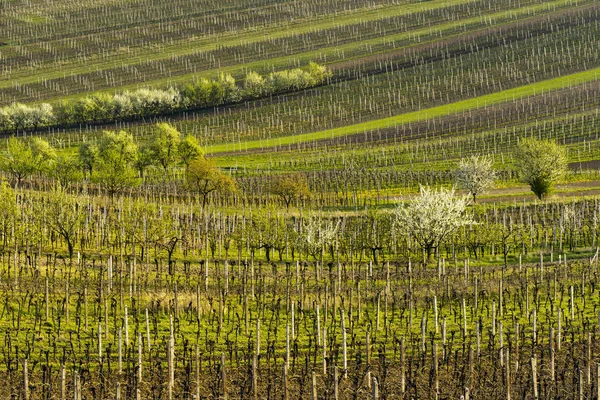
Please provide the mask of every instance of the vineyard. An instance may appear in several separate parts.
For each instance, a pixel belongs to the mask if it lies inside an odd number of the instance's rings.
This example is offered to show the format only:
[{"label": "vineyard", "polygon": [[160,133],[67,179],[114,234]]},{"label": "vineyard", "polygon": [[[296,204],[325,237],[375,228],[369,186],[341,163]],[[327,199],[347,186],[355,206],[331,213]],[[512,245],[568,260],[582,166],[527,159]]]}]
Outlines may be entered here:
[{"label": "vineyard", "polygon": [[398,0],[394,1],[172,0],[28,1],[0,1],[0,383],[0,398],[23,400],[144,399],[600,399],[600,4],[593,0]]}]

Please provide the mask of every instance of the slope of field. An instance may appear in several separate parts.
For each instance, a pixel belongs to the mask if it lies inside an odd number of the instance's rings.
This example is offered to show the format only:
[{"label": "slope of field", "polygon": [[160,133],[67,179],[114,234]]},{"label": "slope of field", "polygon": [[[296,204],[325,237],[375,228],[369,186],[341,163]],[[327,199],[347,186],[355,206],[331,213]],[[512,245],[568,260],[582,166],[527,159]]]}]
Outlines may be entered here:
[{"label": "slope of field", "polygon": [[[168,0],[5,0],[0,2],[0,124],[6,133],[0,143],[0,398],[26,400],[73,399],[416,399],[597,398],[600,391],[599,299],[600,175],[600,4],[595,0]],[[94,111],[93,95],[184,84],[229,73],[241,88],[249,70],[263,74],[306,66],[312,61],[328,67],[327,79],[252,95],[149,113],[127,114],[127,120],[61,126],[57,120],[19,125],[11,120],[29,113],[14,103],[49,104],[59,114],[61,101]],[[551,139],[567,150],[569,172],[551,195],[537,200],[515,167],[515,149],[524,138]],[[493,186],[471,203],[453,198],[451,207],[463,212],[440,211],[447,196],[434,191],[435,208],[418,203],[420,187],[449,188],[454,184],[458,162],[474,154],[489,156],[496,174]],[[216,99],[224,85],[212,85],[202,95]],[[432,241],[419,230],[444,233]],[[193,136],[207,156],[197,154]]]}]

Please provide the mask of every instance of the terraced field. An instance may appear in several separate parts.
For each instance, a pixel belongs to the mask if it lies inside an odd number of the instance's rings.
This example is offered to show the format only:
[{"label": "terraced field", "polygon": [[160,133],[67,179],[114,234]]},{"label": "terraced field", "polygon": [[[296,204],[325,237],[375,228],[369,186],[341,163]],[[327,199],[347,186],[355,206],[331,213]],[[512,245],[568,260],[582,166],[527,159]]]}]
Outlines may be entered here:
[{"label": "terraced field", "polygon": [[[600,4],[594,0],[345,0],[297,1],[273,0],[155,0],[43,1],[6,0],[0,2],[0,334],[0,398],[23,399],[401,399],[600,398],[600,326],[598,297],[600,213]],[[523,147],[533,139],[554,141],[560,153],[551,163],[566,165],[552,193],[537,198],[523,168]],[[481,193],[452,190],[471,155],[489,163],[491,184]],[[443,231],[432,240],[423,234]],[[455,226],[442,225],[455,217]]]}]

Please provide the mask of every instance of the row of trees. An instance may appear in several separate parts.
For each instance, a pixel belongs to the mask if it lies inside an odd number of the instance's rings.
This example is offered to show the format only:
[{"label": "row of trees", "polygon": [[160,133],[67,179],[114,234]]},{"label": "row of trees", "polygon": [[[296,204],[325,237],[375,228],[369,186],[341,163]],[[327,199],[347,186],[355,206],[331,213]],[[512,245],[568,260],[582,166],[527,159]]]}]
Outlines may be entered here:
[{"label": "row of trees", "polygon": [[468,207],[468,196],[458,196],[453,190],[424,188],[414,200],[390,210],[371,210],[355,215],[334,216],[304,211],[299,214],[291,214],[273,206],[222,213],[177,202],[168,207],[143,199],[124,198],[109,205],[102,200],[85,195],[73,195],[59,187],[40,196],[34,193],[17,191],[4,184],[0,189],[0,249],[8,250],[24,246],[46,248],[49,240],[59,239],[58,248],[68,249],[70,256],[77,250],[84,252],[96,246],[119,246],[125,254],[140,252],[142,259],[147,259],[153,249],[155,258],[167,254],[169,259],[183,257],[229,258],[260,257],[270,261],[276,257],[280,260],[371,260],[376,264],[383,260],[401,257],[418,259],[421,254],[425,263],[430,262],[434,255],[450,258],[459,254],[477,259],[487,254],[504,257],[505,264],[509,254],[526,254],[537,247],[554,248],[560,252],[567,248],[595,245],[600,229],[594,220],[592,203],[585,203],[534,205],[512,210],[503,209],[500,215],[485,209],[473,210]]},{"label": "row of trees", "polygon": [[[221,171],[213,160],[204,158],[202,150],[196,138],[191,135],[183,137],[179,131],[168,123],[158,123],[153,127],[154,133],[146,143],[138,144],[130,133],[105,131],[96,143],[88,142],[80,145],[77,158],[59,153],[46,141],[38,137],[29,140],[9,139],[0,159],[0,169],[10,176],[13,185],[18,187],[24,179],[37,173],[42,173],[58,180],[62,186],[85,179],[100,185],[112,196],[126,188],[135,186],[144,180],[147,169],[151,167],[162,170],[161,176],[168,178],[174,168],[184,168],[186,189],[198,194],[204,206],[212,192],[235,192],[236,186],[235,181]],[[563,177],[567,168],[567,159],[564,149],[552,142],[524,139],[515,153],[517,169],[522,179],[540,199],[552,192],[554,183]],[[457,186],[469,193],[473,201],[493,185],[497,175],[490,157],[473,156],[460,161],[454,175]],[[305,174],[285,174],[271,177],[267,192],[280,197],[287,208],[293,203],[299,201],[303,203],[313,195]]]},{"label": "row of trees", "polygon": [[255,72],[249,72],[240,86],[230,74],[221,73],[216,80],[202,78],[195,82],[187,84],[180,88],[154,89],[145,88],[113,94],[100,93],[74,100],[61,101],[56,109],[46,103],[39,106],[29,106],[17,103],[0,109],[0,131],[6,132],[36,130],[43,127],[106,122],[167,114],[178,111],[223,105],[316,86],[324,83],[331,74],[325,67],[311,62],[306,69],[294,69],[275,72],[262,76]]},{"label": "row of trees", "polygon": [[189,188],[203,196],[203,203],[210,193],[217,190],[236,187],[233,180],[221,172],[214,162],[203,157],[203,152],[195,137],[190,135],[183,137],[179,131],[167,123],[159,123],[154,126],[154,134],[146,144],[138,145],[132,135],[124,131],[105,131],[96,143],[83,143],[79,148],[77,157],[60,154],[45,140],[38,137],[28,140],[23,140],[13,137],[8,140],[0,158],[0,169],[10,176],[13,186],[18,187],[23,180],[37,173],[48,175],[56,179],[64,187],[79,180],[87,179],[102,186],[111,197],[128,187],[136,186],[144,175],[147,168],[151,166],[162,169],[165,175],[174,166],[184,166]]}]

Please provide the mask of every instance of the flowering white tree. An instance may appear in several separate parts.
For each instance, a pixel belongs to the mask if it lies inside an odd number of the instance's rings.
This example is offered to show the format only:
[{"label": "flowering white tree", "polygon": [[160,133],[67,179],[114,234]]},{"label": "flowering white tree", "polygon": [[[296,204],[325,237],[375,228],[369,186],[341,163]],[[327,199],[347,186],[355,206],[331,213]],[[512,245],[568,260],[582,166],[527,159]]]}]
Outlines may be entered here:
[{"label": "flowering white tree", "polygon": [[476,201],[476,197],[492,186],[496,178],[496,173],[493,168],[491,158],[484,156],[481,157],[474,155],[466,159],[462,159],[459,163],[458,169],[455,172],[455,180],[458,187],[468,191],[472,197],[474,202]]},{"label": "flowering white tree", "polygon": [[339,221],[334,223],[333,221],[320,218],[316,215],[310,215],[304,219],[302,226],[302,230],[300,234],[301,241],[306,252],[314,257],[315,259],[322,258],[325,249],[327,245],[332,246],[336,242],[339,225]]},{"label": "flowering white tree", "polygon": [[471,218],[465,215],[465,210],[469,203],[468,196],[456,197],[454,188],[437,190],[421,187],[420,194],[416,199],[405,205],[400,205],[396,210],[396,223],[401,232],[415,240],[421,247],[427,255],[427,259],[430,260],[433,252],[447,236],[460,227],[472,223]]}]

